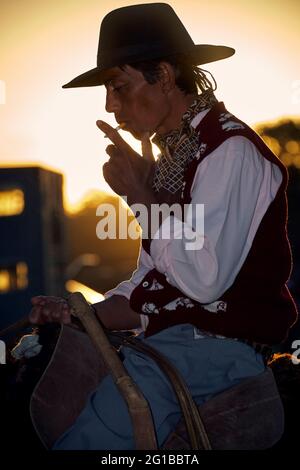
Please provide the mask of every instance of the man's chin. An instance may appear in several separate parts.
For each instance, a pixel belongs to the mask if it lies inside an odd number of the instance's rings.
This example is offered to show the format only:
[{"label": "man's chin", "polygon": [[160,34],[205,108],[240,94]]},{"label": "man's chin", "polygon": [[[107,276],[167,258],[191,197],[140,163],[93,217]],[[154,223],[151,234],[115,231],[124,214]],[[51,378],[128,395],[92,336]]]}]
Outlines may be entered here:
[{"label": "man's chin", "polygon": [[123,130],[127,131],[130,134],[136,139],[138,140],[142,140],[142,136],[145,134],[139,131],[133,130],[132,128],[128,128]]},{"label": "man's chin", "polygon": [[146,131],[142,130],[144,131],[136,130],[131,128],[130,130],[129,128],[124,130],[128,131],[135,139],[142,141],[146,134],[150,134],[151,137],[154,133],[155,132]]}]

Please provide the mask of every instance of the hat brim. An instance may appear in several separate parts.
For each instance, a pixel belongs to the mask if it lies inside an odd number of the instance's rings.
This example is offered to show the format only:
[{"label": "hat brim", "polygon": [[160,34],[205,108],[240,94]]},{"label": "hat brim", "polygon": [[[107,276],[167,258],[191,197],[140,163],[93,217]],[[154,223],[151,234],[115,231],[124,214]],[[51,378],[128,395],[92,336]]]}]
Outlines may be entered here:
[{"label": "hat brim", "polygon": [[[212,45],[205,45],[195,45],[192,51],[190,51],[185,55],[190,59],[192,64],[197,65],[202,65],[220,60],[225,59],[231,56],[235,53],[235,49],[226,46]],[[106,69],[113,67],[111,66],[107,67],[96,67],[78,76],[66,84],[62,86],[63,89],[68,88],[87,87],[103,85],[103,81]],[[135,61],[158,58],[160,56],[156,54],[146,57],[137,57]],[[115,64],[116,67],[123,64]],[[123,61],[126,63],[129,61]]]}]

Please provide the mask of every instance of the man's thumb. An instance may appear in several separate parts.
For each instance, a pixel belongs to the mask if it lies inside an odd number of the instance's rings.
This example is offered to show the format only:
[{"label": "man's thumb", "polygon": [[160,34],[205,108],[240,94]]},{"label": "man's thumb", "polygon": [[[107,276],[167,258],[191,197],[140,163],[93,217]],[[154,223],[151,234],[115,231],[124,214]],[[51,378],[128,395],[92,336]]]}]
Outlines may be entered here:
[{"label": "man's thumb", "polygon": [[142,154],[145,159],[149,161],[155,161],[152,149],[152,144],[150,140],[150,134],[148,133],[142,138],[141,142],[142,150]]}]

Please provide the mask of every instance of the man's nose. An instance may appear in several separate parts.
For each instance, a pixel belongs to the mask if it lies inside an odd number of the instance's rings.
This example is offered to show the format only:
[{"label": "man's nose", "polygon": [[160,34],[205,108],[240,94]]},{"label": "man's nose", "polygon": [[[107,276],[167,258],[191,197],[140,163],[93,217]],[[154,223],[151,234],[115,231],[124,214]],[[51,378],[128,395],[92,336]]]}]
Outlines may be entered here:
[{"label": "man's nose", "polygon": [[105,106],[106,112],[111,113],[115,113],[120,110],[120,105],[119,101],[114,95],[112,91],[108,90],[107,89],[106,98],[106,104]]}]

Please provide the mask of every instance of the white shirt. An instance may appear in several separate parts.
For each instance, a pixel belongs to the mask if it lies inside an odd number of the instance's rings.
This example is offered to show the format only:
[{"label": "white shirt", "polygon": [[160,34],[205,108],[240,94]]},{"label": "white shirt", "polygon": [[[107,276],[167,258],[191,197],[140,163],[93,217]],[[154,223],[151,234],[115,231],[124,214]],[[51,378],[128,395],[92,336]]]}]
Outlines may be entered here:
[{"label": "white shirt", "polygon": [[[141,247],[137,267],[130,280],[121,282],[117,287],[105,293],[106,298],[112,295],[122,295],[129,299],[133,290],[153,267],[165,274],[169,283],[179,289],[189,297],[203,304],[210,304],[218,300],[233,283],[243,264],[250,250],[255,234],[266,211],[276,194],[282,180],[282,174],[278,167],[263,157],[252,142],[242,136],[234,136],[227,139],[198,165],[191,190],[191,204],[204,204],[204,234],[198,234],[203,240],[203,249],[187,250],[185,241],[171,237],[167,239],[153,239],[150,248],[151,256]],[[204,110],[193,119],[191,126],[196,127],[209,110]],[[183,221],[176,219],[171,235],[175,234],[177,230],[182,230]],[[146,328],[148,320],[147,316],[141,315],[142,328]],[[193,214],[191,225],[194,229],[198,226]],[[168,218],[163,224],[169,224]],[[191,230],[187,223],[186,230]]]}]

